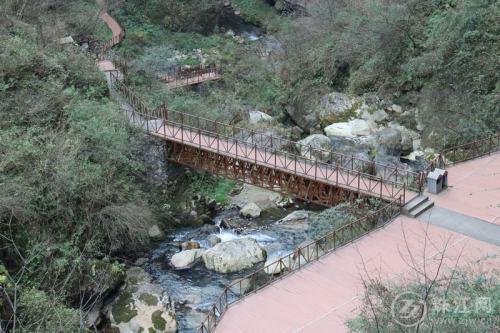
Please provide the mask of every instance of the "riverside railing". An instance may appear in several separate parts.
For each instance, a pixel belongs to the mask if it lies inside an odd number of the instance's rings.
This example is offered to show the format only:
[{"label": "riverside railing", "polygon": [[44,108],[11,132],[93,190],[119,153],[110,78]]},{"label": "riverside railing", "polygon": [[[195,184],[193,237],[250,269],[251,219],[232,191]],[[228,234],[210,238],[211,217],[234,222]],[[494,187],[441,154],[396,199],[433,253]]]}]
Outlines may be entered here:
[{"label": "riverside railing", "polygon": [[206,317],[198,329],[198,333],[210,333],[214,332],[223,315],[230,305],[288,275],[319,259],[323,256],[359,238],[373,230],[384,226],[391,220],[400,214],[401,197],[387,204],[379,210],[355,221],[332,231],[321,237],[305,245],[244,277],[226,286],[221,294],[210,308]]},{"label": "riverside railing", "polygon": [[[132,107],[133,111],[128,114],[129,120],[150,133],[157,136],[201,149],[232,157],[304,177],[309,179],[344,188],[360,193],[390,201],[401,196],[404,204],[406,192],[406,185],[404,181],[399,182],[346,167],[338,163],[332,163],[322,162],[316,154],[319,150],[303,146],[314,151],[311,155],[299,155],[283,150],[284,142],[293,146],[298,143],[258,133],[252,132],[250,136],[246,136],[248,130],[190,114],[169,110],[165,104],[155,109],[149,109],[142,100],[111,72],[111,81],[116,91],[120,92]],[[358,163],[355,159],[351,157],[343,162]],[[268,145],[262,141],[261,137],[269,141]],[[321,152],[333,153],[328,151]]]},{"label": "riverside railing", "polygon": [[436,168],[445,168],[451,165],[484,156],[500,150],[500,134],[496,134],[488,137],[458,145],[445,149],[432,160],[430,162],[424,172],[426,174]]},{"label": "riverside railing", "polygon": [[177,87],[200,83],[209,80],[219,79],[221,69],[220,65],[214,65],[204,66],[200,65],[195,67],[185,68],[180,66],[176,66],[167,73],[157,75],[158,79],[168,84],[172,87]]}]

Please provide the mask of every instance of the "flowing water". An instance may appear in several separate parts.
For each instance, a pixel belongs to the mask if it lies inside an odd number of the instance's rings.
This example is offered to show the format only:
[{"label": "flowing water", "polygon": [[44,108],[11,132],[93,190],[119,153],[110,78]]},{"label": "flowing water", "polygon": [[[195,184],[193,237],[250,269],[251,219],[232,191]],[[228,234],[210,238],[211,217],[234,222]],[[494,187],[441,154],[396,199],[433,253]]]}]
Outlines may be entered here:
[{"label": "flowing water", "polygon": [[[179,251],[179,242],[191,240],[199,242],[203,249],[209,246],[206,240],[210,233],[202,233],[203,228],[188,228],[178,231],[151,253],[151,261],[144,267],[153,276],[154,280],[165,288],[176,304],[176,312],[181,332],[195,332],[205,317],[206,312],[223,291],[224,287],[235,279],[242,277],[255,269],[255,267],[249,271],[230,274],[221,274],[205,269],[202,260],[193,267],[186,270],[174,270],[169,265],[170,257]],[[282,210],[267,214],[251,223],[247,220],[240,218],[236,209],[221,211],[214,220],[217,225],[221,220],[230,221],[230,225],[237,228],[230,230],[223,230],[212,233],[218,236],[223,242],[244,237],[249,237],[254,239],[267,251],[268,257],[284,254],[291,251],[307,238],[307,221],[300,221],[288,223],[275,223],[282,218],[292,212],[292,210]],[[245,225],[244,229],[239,227]]]}]

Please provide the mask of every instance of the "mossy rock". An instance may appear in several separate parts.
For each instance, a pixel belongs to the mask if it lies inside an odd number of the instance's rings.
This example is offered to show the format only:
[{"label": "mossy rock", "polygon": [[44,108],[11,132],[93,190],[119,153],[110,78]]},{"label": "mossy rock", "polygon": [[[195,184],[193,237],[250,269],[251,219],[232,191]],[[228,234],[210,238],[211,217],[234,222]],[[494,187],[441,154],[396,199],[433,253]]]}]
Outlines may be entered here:
[{"label": "mossy rock", "polygon": [[139,300],[140,300],[144,303],[150,306],[154,306],[158,304],[158,298],[153,295],[146,293],[144,293],[140,295]]},{"label": "mossy rock", "polygon": [[158,310],[152,314],[152,321],[155,329],[161,330],[161,331],[165,330],[166,326],[166,322],[162,316],[162,311]]},{"label": "mossy rock", "polygon": [[137,315],[137,311],[133,307],[133,303],[132,294],[128,291],[124,291],[119,297],[116,302],[112,307],[112,314],[115,322],[118,323],[124,322],[128,322]]}]

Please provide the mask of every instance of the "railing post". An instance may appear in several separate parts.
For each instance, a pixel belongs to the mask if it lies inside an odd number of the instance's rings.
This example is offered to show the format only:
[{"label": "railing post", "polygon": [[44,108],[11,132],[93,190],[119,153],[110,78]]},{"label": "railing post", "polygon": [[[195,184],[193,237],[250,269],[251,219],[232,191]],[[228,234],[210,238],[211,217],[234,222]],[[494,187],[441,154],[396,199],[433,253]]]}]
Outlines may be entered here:
[{"label": "railing post", "polygon": [[254,149],[255,161],[255,165],[257,165],[257,146],[258,145],[254,144]]},{"label": "railing post", "polygon": [[339,166],[337,163],[336,165],[336,186],[338,186],[339,168]]},{"label": "railing post", "polygon": [[183,113],[180,113],[181,119],[181,142],[184,143],[183,127],[184,119]]},{"label": "railing post", "polygon": [[296,176],[297,173],[297,155],[294,155],[294,172]]},{"label": "railing post", "polygon": [[314,177],[316,181],[317,179],[317,173],[318,163],[316,158],[315,163],[315,174]]}]

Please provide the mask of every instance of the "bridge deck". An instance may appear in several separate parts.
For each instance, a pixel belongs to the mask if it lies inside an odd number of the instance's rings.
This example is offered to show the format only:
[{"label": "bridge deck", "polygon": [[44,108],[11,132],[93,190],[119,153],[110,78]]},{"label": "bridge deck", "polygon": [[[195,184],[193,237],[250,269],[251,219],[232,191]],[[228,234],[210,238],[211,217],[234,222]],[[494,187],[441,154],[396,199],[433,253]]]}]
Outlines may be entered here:
[{"label": "bridge deck", "polygon": [[156,136],[169,141],[173,141],[187,145],[263,166],[269,167],[292,174],[297,174],[306,178],[354,191],[370,196],[390,200],[401,195],[405,196],[406,202],[418,195],[418,194],[381,181],[376,177],[345,169],[338,169],[334,166],[323,163],[316,163],[305,158],[299,159],[295,154],[288,154],[264,147],[259,148],[255,145],[239,141],[229,137],[216,137],[212,134],[203,134],[199,131],[172,125],[160,126],[157,131],[152,133]]},{"label": "bridge deck", "polygon": [[182,78],[170,77],[167,75],[162,76],[161,79],[169,88],[175,88],[193,85],[198,84],[209,81],[214,81],[222,79],[222,76],[216,72],[211,72],[207,73],[196,75],[190,77]]}]

